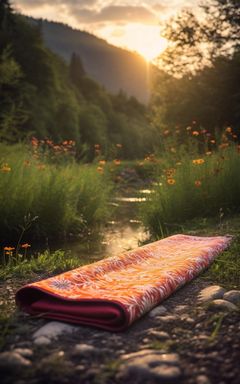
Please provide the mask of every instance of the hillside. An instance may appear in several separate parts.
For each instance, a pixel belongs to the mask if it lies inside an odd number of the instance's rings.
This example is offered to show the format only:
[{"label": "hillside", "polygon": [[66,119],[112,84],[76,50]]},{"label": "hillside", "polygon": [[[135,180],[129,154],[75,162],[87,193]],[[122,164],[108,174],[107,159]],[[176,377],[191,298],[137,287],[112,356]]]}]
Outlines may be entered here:
[{"label": "hillside", "polygon": [[148,87],[147,66],[145,60],[139,55],[109,44],[106,41],[86,32],[73,29],[66,25],[60,23],[41,20],[43,37],[46,44],[51,50],[59,55],[69,62],[73,52],[77,53],[80,57],[83,63],[85,69],[88,75],[106,87],[111,93],[117,93],[121,88],[129,95],[137,97],[141,102],[147,102],[149,94]]}]

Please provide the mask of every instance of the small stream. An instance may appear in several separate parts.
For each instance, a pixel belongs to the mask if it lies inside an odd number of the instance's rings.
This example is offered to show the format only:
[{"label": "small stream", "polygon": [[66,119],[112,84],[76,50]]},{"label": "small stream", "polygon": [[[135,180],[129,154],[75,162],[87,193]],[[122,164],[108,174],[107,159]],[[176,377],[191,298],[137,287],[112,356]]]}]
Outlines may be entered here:
[{"label": "small stream", "polygon": [[[146,199],[146,194],[150,192],[146,190],[141,191],[131,188],[132,189],[127,189],[116,196],[108,203],[114,207],[113,217],[107,224],[100,239],[90,241],[86,244],[76,241],[63,244],[60,248],[66,251],[71,251],[72,254],[77,256],[87,262],[98,260],[105,257],[113,256],[125,251],[138,247],[141,242],[145,241],[148,237],[148,233],[145,232],[141,222],[138,219],[138,212],[139,204],[143,204]],[[59,246],[54,248],[50,247],[50,250],[59,249]]]}]

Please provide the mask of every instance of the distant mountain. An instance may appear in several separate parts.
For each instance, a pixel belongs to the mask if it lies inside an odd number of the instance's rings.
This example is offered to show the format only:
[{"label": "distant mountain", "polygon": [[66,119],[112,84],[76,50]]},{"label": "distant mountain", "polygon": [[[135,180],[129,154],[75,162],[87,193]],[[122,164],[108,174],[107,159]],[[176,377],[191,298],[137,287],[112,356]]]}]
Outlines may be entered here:
[{"label": "distant mountain", "polygon": [[85,70],[88,75],[106,87],[107,90],[113,93],[117,93],[120,89],[124,91],[129,95],[134,96],[142,102],[147,102],[149,95],[149,89],[147,69],[147,64],[143,57],[135,53],[110,45],[106,41],[86,32],[73,29],[65,24],[43,20],[33,20],[41,24],[42,28],[43,37],[48,48],[62,57],[69,62],[74,51],[81,59]]}]

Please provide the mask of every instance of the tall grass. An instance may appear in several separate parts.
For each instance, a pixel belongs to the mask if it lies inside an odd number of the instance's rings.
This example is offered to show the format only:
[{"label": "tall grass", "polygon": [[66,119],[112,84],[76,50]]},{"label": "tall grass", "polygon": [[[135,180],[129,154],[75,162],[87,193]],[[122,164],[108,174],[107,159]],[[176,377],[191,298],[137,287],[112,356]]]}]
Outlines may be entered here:
[{"label": "tall grass", "polygon": [[11,245],[16,242],[22,232],[29,226],[24,241],[29,241],[33,239],[53,238],[58,239],[70,234],[77,235],[83,235],[97,227],[104,222],[109,214],[109,209],[107,205],[110,189],[110,185],[104,174],[98,173],[95,165],[80,165],[72,161],[59,164],[44,157],[32,153],[29,148],[23,145],[8,146],[1,144],[0,149],[0,231],[2,244],[11,241]]},{"label": "tall grass", "polygon": [[240,164],[240,159],[239,146],[233,144],[226,146],[220,146],[217,151],[202,155],[196,154],[184,154],[180,160],[173,167],[173,158],[170,157],[165,160],[165,166],[151,195],[142,210],[142,216],[145,225],[155,237],[159,237],[181,228],[182,224],[187,221],[199,217],[210,217],[218,214],[220,218],[229,213],[237,212],[240,207],[240,178],[239,174]]}]

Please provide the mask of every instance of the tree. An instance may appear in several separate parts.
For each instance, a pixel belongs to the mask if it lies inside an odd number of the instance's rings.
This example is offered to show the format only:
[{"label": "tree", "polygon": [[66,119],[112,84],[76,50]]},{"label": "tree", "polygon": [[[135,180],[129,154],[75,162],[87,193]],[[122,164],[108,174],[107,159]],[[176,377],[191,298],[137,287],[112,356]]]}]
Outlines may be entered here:
[{"label": "tree", "polygon": [[190,11],[182,11],[176,18],[172,19],[167,23],[164,36],[171,41],[169,47],[159,59],[162,70],[156,71],[154,90],[151,103],[152,117],[155,125],[162,130],[171,128],[175,133],[176,125],[185,129],[193,121],[197,121],[196,129],[201,126],[213,133],[216,128],[220,129],[229,125],[238,128],[240,123],[240,95],[239,91],[240,73],[240,0],[210,0],[201,5],[202,14],[201,18]]},{"label": "tree", "polygon": [[220,56],[231,57],[239,50],[240,44],[240,0],[209,0],[200,5],[201,15],[201,19],[196,12],[194,13],[185,9],[175,17],[170,19],[163,31],[163,35],[169,42],[169,46],[159,58],[158,63],[164,69],[176,76],[188,73],[194,74],[206,66],[211,66],[215,59]]}]

